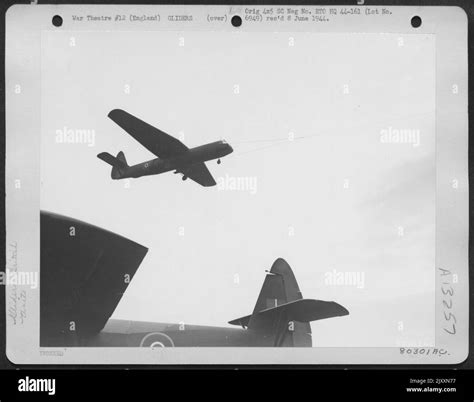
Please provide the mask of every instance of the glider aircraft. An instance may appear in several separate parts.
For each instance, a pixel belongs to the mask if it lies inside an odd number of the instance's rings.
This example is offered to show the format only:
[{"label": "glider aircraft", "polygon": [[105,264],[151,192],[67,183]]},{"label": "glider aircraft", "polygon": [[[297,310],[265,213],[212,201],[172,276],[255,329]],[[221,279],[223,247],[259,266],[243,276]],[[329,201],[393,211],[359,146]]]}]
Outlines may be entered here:
[{"label": "glider aircraft", "polygon": [[216,182],[204,162],[217,159],[217,164],[222,163],[219,159],[233,152],[232,147],[224,140],[217,141],[196,147],[190,149],[179,140],[139,119],[123,110],[114,109],[107,116],[158,158],[131,166],[129,166],[123,152],[119,152],[116,157],[106,152],[99,153],[97,157],[112,166],[111,179],[137,178],[149,175],[155,175],[174,170],[174,174],[182,174],[182,180],[190,179],[205,187],[214,186]]}]

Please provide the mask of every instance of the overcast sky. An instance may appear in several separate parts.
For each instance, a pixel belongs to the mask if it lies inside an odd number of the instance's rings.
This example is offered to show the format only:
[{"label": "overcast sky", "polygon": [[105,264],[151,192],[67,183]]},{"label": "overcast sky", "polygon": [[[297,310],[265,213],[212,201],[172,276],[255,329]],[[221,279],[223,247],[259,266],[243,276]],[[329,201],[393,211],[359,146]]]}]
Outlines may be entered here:
[{"label": "overcast sky", "polygon": [[[434,124],[435,86],[434,39],[431,35],[268,33],[246,33],[72,32],[59,31],[43,33],[42,70],[42,123],[41,208],[80,219],[123,235],[150,249],[115,313],[113,318],[223,326],[230,320],[252,312],[267,269],[278,256],[290,263],[305,297],[339,302],[351,312],[349,316],[312,323],[314,346],[394,346],[401,342],[428,344],[434,341],[435,137]],[[253,186],[242,190],[202,187],[171,173],[130,180],[130,186],[110,179],[110,166],[95,157],[97,153],[124,151],[130,165],[155,157],[106,116],[113,108],[123,109],[174,136],[182,136],[189,147],[225,138],[234,147],[234,153],[222,159],[222,164],[206,163],[214,177],[247,178]],[[58,130],[94,129],[94,145],[57,143]],[[382,133],[399,129],[419,131],[419,144],[382,142]],[[355,273],[364,280],[362,289],[350,284],[330,285],[328,272]],[[294,37],[294,46],[289,46],[289,36]],[[291,132],[295,141],[285,141]]]}]

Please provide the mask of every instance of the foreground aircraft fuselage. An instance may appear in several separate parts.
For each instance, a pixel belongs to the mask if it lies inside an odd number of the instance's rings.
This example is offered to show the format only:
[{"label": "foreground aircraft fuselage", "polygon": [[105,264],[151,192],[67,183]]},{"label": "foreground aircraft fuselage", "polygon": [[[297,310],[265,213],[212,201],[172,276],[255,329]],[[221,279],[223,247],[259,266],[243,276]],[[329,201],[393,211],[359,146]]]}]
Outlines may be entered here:
[{"label": "foreground aircraft fuselage", "polygon": [[[144,322],[110,319],[102,331],[95,336],[87,339],[83,345],[91,347],[152,347],[242,347],[291,346],[312,347],[311,334],[298,334],[287,339],[283,345],[275,345],[275,338],[274,334],[239,328],[203,326],[197,325],[190,325],[183,323],[164,323]],[[295,342],[297,336],[299,341]]]},{"label": "foreground aircraft fuselage", "polygon": [[129,134],[158,158],[131,166],[128,166],[124,153],[120,151],[116,157],[106,152],[99,153],[97,157],[112,166],[111,179],[139,178],[143,176],[159,174],[174,170],[174,173],[182,174],[184,181],[188,178],[205,187],[214,186],[216,182],[204,162],[217,159],[219,164],[221,158],[233,152],[232,148],[226,141],[217,141],[190,149],[179,140],[153,126],[122,110],[116,109],[110,112],[108,116]]}]

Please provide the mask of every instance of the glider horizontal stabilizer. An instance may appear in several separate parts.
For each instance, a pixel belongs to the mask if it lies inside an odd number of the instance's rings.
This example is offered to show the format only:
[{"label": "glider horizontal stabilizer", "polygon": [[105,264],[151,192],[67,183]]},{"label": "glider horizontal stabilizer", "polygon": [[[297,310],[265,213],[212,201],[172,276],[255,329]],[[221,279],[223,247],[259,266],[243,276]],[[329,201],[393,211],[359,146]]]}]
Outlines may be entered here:
[{"label": "glider horizontal stabilizer", "polygon": [[[110,154],[106,152],[102,152],[97,155],[97,157],[110,165],[114,167],[120,168],[124,168],[128,167],[124,157],[122,152],[121,152],[115,157]],[[122,158],[119,157],[123,156]]]}]

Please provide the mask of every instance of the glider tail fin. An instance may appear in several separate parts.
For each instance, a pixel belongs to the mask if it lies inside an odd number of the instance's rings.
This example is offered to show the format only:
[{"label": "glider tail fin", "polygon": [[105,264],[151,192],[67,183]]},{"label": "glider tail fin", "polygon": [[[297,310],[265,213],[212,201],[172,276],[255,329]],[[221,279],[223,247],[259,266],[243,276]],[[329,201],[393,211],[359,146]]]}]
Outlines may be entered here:
[{"label": "glider tail fin", "polygon": [[267,275],[264,282],[252,314],[229,322],[231,324],[240,325],[248,329],[270,334],[273,340],[273,346],[312,346],[311,329],[310,322],[317,320],[350,314],[347,310],[337,303],[303,298],[292,270],[286,261],[280,258],[275,261]]},{"label": "glider tail fin", "polygon": [[127,163],[124,153],[121,150],[115,157],[110,154],[106,152],[103,152],[97,155],[97,157],[112,166],[112,170],[111,175],[112,179],[119,179],[124,178],[125,171],[129,166]]}]

